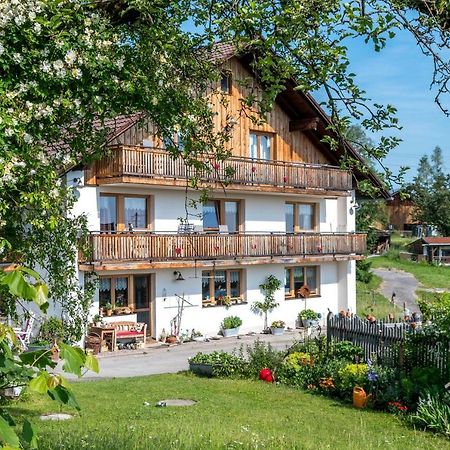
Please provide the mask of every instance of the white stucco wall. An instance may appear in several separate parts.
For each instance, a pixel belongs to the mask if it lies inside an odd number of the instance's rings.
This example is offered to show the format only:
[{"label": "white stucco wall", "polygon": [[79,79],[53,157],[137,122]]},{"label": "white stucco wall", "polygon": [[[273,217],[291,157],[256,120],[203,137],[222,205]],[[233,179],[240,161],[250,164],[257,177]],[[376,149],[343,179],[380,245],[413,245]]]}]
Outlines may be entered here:
[{"label": "white stucco wall", "polygon": [[[197,270],[197,279],[193,269],[181,269],[185,281],[176,281],[172,270],[157,270],[155,278],[155,290],[156,296],[154,305],[155,327],[155,335],[159,336],[164,328],[167,333],[170,329],[170,321],[177,315],[177,294],[184,298],[194,306],[189,305],[184,309],[181,328],[190,330],[193,328],[209,335],[218,334],[223,318],[230,315],[238,315],[243,321],[241,332],[253,331],[258,332],[263,329],[263,316],[253,311],[251,307],[252,303],[263,299],[263,295],[259,288],[260,284],[265,282],[268,275],[272,274],[284,282],[284,264],[269,264],[265,265],[244,267],[244,275],[246,288],[244,295],[249,304],[234,305],[227,309],[223,307],[214,307],[202,308],[201,295],[201,270]],[[339,304],[346,300],[339,298],[340,292],[337,285],[346,283],[347,279],[339,280],[338,263],[328,263],[320,265],[320,296],[307,299],[285,300],[284,291],[284,285],[275,295],[276,300],[280,305],[268,314],[268,324],[275,320],[284,320],[288,326],[295,327],[298,314],[302,309],[309,308],[321,313],[324,320],[329,309],[335,312],[339,312]]]},{"label": "white stucco wall", "polygon": [[[177,294],[185,299],[194,306],[185,305],[181,326],[182,330],[194,328],[210,335],[217,334],[224,316],[237,315],[243,319],[242,332],[261,331],[263,327],[263,318],[252,310],[251,305],[254,301],[263,299],[258,285],[263,283],[268,275],[272,274],[284,282],[284,264],[267,264],[265,265],[243,266],[244,274],[245,296],[249,303],[230,307],[216,307],[202,308],[201,293],[201,269],[187,268],[181,269],[185,281],[176,281],[173,273],[175,269],[162,269],[150,271],[134,271],[133,273],[154,273],[152,324],[154,337],[158,337],[164,328],[166,332],[170,332],[170,322],[177,314]],[[354,215],[348,214],[353,206],[352,197],[340,198],[322,198],[301,196],[275,195],[256,193],[233,193],[226,196],[224,191],[214,193],[213,197],[218,198],[243,199],[244,205],[244,227],[247,232],[285,232],[285,201],[313,201],[319,203],[319,231],[324,232],[354,231]],[[284,320],[288,326],[294,327],[298,313],[306,307],[321,313],[324,320],[329,309],[335,313],[342,309],[356,311],[355,263],[350,261],[324,263],[320,265],[320,296],[304,300],[284,300],[284,286],[275,294],[279,305],[268,317],[269,324],[274,320]],[[74,214],[83,213],[87,215],[89,228],[94,231],[98,231],[100,227],[98,206],[100,193],[110,193],[152,195],[152,213],[154,232],[177,232],[180,217],[185,217],[186,195],[184,189],[169,188],[156,188],[152,186],[83,186],[82,182],[77,188],[80,197],[73,210]],[[196,209],[188,204],[189,222],[202,225],[201,206]],[[83,179],[83,172],[68,173],[67,180],[77,178]],[[92,316],[98,312],[98,291],[91,310]],[[189,191],[188,197],[197,201],[199,193]]]}]

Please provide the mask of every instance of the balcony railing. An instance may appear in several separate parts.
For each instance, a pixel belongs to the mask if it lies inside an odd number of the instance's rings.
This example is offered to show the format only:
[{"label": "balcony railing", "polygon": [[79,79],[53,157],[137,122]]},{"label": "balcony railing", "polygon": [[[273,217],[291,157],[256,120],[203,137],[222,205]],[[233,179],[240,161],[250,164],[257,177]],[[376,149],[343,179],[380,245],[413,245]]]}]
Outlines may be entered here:
[{"label": "balcony railing", "polygon": [[176,234],[136,232],[119,234],[93,233],[89,237],[93,255],[89,258],[81,256],[80,262],[152,261],[193,260],[224,259],[266,257],[313,256],[340,255],[362,255],[366,250],[366,235],[353,233],[275,234]]},{"label": "balcony railing", "polygon": [[164,180],[188,179],[194,176],[207,183],[216,183],[223,182],[232,185],[240,185],[269,186],[283,188],[291,188],[326,191],[348,191],[352,189],[351,173],[333,166],[256,159],[232,156],[224,161],[217,161],[212,157],[202,157],[198,159],[204,163],[204,168],[197,170],[187,165],[181,157],[176,158],[165,150],[122,146],[111,148],[111,153],[96,163],[96,176],[99,181],[106,178],[127,176],[149,178]]}]

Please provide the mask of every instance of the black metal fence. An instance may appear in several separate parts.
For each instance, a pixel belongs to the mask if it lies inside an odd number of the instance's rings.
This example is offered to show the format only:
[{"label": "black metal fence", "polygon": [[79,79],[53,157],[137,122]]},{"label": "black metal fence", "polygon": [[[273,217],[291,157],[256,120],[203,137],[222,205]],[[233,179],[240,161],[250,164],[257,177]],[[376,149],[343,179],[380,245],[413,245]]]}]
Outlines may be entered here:
[{"label": "black metal fence", "polygon": [[346,317],[331,314],[327,315],[327,342],[330,347],[331,342],[349,341],[363,348],[366,360],[371,359],[383,365],[403,368],[408,371],[415,367],[434,367],[444,376],[450,376],[450,340],[449,336],[427,335],[413,324],[403,322],[379,321],[371,322],[356,316]]}]

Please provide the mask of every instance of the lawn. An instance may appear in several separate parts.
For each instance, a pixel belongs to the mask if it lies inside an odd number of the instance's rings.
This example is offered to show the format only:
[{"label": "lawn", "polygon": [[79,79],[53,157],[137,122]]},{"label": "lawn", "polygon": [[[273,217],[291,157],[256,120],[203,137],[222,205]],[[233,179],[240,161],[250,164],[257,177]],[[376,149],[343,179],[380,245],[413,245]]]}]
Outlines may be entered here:
[{"label": "lawn", "polygon": [[364,317],[371,314],[377,318],[386,318],[391,312],[396,316],[401,313],[401,310],[396,306],[391,304],[389,300],[376,290],[379,289],[382,279],[374,274],[371,281],[367,284],[359,281],[357,281],[356,293],[357,297],[357,316]]},{"label": "lawn", "polygon": [[411,262],[389,257],[390,256],[382,256],[371,259],[373,268],[385,267],[386,268],[392,268],[405,271],[413,274],[416,278],[424,287],[431,288],[441,288],[450,289],[450,267],[446,266],[435,266],[424,263]]},{"label": "lawn", "polygon": [[373,268],[385,267],[386,268],[392,268],[405,271],[413,274],[416,278],[424,287],[431,288],[441,288],[450,289],[450,267],[442,266],[436,266],[425,263],[420,263],[399,259],[399,252],[408,252],[407,245],[418,238],[404,238],[399,235],[394,233],[391,237],[391,247],[388,253],[384,256],[373,258],[371,260]]},{"label": "lawn", "polygon": [[[325,398],[283,386],[272,385],[255,381],[199,378],[189,374],[177,374],[102,381],[74,383],[74,389],[82,409],[81,415],[67,422],[40,422],[37,414],[56,411],[55,405],[42,397],[32,396],[25,402],[17,403],[17,413],[31,415],[41,437],[39,449],[128,449],[235,449],[239,448],[288,449],[406,449],[450,449],[449,441],[426,432],[416,431],[407,427],[395,416],[367,410],[361,411]],[[158,408],[154,406],[156,401],[168,398],[189,398],[198,401],[196,405],[189,407],[172,407]],[[143,405],[146,400],[150,406]]]}]

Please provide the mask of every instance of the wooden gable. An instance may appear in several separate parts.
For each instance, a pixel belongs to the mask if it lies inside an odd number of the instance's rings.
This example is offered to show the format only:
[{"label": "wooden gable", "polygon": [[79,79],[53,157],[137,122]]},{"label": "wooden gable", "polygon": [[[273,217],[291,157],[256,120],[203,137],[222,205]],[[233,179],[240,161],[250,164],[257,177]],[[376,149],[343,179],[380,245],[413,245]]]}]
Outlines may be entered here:
[{"label": "wooden gable", "polygon": [[[220,81],[213,84],[211,89],[207,94],[211,101],[213,112],[215,112],[214,123],[216,130],[221,130],[227,125],[227,121],[231,116],[236,122],[233,128],[232,138],[225,146],[236,156],[249,157],[249,138],[251,131],[271,135],[271,159],[282,161],[289,161],[322,164],[331,164],[336,162],[323,153],[323,145],[308,132],[317,128],[319,119],[297,118],[302,117],[299,111],[294,115],[288,113],[281,97],[275,102],[273,111],[268,114],[264,123],[255,123],[250,117],[255,116],[254,112],[243,108],[240,100],[250,94],[252,89],[257,89],[255,77],[238,58],[232,57],[223,63],[223,71],[231,74],[232,83],[229,95],[220,92]],[[137,123],[109,142],[109,145],[141,145],[153,147],[162,147],[161,139],[157,135],[157,131],[151,123]]]}]

